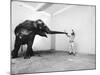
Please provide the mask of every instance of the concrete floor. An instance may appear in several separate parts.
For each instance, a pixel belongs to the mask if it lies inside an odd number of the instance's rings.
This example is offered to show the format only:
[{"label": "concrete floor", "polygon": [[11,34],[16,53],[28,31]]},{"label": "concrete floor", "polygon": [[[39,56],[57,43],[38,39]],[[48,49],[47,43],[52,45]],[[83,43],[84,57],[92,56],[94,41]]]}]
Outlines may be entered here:
[{"label": "concrete floor", "polygon": [[76,56],[70,55],[69,55],[65,52],[55,52],[51,53],[42,53],[40,57],[38,56],[34,56],[29,59],[25,59],[22,57],[21,57],[14,59],[11,60],[11,65],[12,63],[11,68],[12,68],[11,71],[12,74],[16,74],[27,73],[25,74],[30,73],[44,72],[59,71],[65,71],[76,70],[95,69],[96,67],[95,68],[96,64],[94,63],[96,63],[95,59],[95,55],[78,54]]}]

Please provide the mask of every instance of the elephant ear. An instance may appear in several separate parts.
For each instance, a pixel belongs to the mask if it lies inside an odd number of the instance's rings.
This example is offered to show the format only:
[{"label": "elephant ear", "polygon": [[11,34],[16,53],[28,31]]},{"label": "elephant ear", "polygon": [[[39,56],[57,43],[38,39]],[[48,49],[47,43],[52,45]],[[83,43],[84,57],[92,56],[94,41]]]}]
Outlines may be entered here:
[{"label": "elephant ear", "polygon": [[36,30],[38,27],[38,26],[36,22],[34,20],[33,25],[33,26]]},{"label": "elephant ear", "polygon": [[41,30],[44,26],[45,25],[43,21],[41,19],[37,19],[39,20],[36,20],[37,28]]},{"label": "elephant ear", "polygon": [[45,23],[40,19],[38,19],[37,21],[36,19],[36,23],[41,25]]}]

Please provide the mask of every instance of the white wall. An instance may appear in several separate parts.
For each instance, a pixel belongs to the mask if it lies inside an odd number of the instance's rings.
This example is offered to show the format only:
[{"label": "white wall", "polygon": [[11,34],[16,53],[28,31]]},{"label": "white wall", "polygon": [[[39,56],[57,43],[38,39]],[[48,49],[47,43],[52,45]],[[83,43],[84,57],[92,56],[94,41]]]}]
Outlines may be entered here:
[{"label": "white wall", "polygon": [[[14,34],[14,30],[17,25],[25,20],[30,19],[30,20],[34,20],[38,19],[38,18],[43,20],[47,25],[49,25],[50,16],[50,14],[43,12],[38,12],[34,11],[34,8],[32,9],[28,7],[28,9],[25,5],[24,7],[22,1],[21,3],[19,2],[14,1],[13,3],[12,1],[12,23],[11,28],[12,32],[11,30],[12,34],[11,32],[12,36],[12,49],[10,50],[13,50],[14,46],[15,35]],[[34,45],[33,44],[33,49],[41,50],[43,50],[41,49],[46,50],[51,48],[51,42],[50,38],[52,37],[48,36],[48,39],[44,37],[41,37],[37,35],[35,38]],[[51,26],[48,26],[48,28],[49,27]]]},{"label": "white wall", "polygon": [[[94,54],[95,52],[95,7],[87,6],[74,6],[70,8],[71,9],[66,10],[63,12],[55,16],[53,16],[53,21],[52,19],[53,25],[54,27],[52,28],[60,31],[62,31],[66,30],[66,32],[69,32],[69,34],[72,28],[74,29],[76,34],[76,38],[75,40],[78,46],[78,51],[82,53],[90,53]],[[68,38],[64,35],[56,35],[56,50],[66,50],[68,45]]]}]

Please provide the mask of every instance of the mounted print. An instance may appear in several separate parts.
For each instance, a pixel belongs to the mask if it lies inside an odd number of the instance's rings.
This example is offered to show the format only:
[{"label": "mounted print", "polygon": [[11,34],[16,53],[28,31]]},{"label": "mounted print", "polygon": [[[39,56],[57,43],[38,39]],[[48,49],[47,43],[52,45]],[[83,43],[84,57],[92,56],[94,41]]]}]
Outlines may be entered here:
[{"label": "mounted print", "polygon": [[42,2],[30,1],[22,1],[12,0],[11,3],[11,74],[32,74],[36,73],[53,72],[64,72],[71,71],[88,70],[92,70],[96,69],[96,50],[95,46],[96,46],[95,42],[96,36],[95,30],[96,24],[96,6],[94,5],[85,5],[77,4],[57,3]]}]

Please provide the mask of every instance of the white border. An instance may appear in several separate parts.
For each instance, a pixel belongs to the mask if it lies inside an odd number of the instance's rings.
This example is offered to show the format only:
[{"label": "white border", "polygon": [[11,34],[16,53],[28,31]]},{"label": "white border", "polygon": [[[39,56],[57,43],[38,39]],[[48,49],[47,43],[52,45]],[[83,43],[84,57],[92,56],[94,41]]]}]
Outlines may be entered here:
[{"label": "white border", "polygon": [[[10,0],[0,0],[0,52],[1,50],[0,55],[0,61],[1,59],[0,64],[0,75],[9,75],[10,73],[9,74],[10,70]],[[97,47],[96,45],[97,49],[96,47],[97,51],[96,49],[97,57],[97,67],[96,65],[97,69],[95,70],[82,71],[78,71],[62,72],[46,73],[34,74],[35,75],[41,75],[39,74],[44,75],[67,75],[65,74],[70,75],[76,75],[74,74],[78,75],[82,75],[86,74],[91,75],[99,75],[100,71],[99,72],[100,68],[100,46],[99,48],[100,44],[99,42],[100,40],[100,32],[99,34],[100,30],[99,28],[100,26],[100,0],[27,0],[30,1],[34,1],[49,2],[60,3],[64,3],[79,4],[85,4],[92,5],[96,5],[97,12],[96,14],[97,16],[96,21],[97,19],[96,23],[97,21],[96,28],[96,33],[97,31],[96,36],[97,34],[96,38],[97,42],[96,43]]]}]

